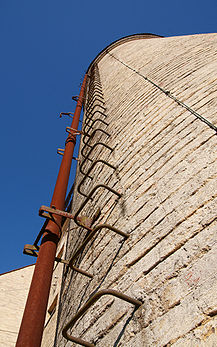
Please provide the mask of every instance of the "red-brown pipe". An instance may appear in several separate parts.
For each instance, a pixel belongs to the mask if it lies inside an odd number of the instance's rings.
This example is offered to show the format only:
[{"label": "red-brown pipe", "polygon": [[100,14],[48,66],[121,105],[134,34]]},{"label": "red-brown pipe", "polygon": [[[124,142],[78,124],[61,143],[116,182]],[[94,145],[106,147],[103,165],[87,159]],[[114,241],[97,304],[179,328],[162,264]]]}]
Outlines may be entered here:
[{"label": "red-brown pipe", "polygon": [[[19,332],[16,347],[39,347],[41,343],[46,313],[49,294],[51,283],[56,250],[60,235],[60,229],[56,223],[49,221],[46,228],[47,232],[44,233],[33,276]],[[76,141],[76,135],[69,135],[66,141],[65,149],[55,187],[51,203],[51,206],[55,206],[57,209],[64,210],[65,199],[70,171],[74,148]],[[72,123],[70,128],[78,129],[79,119],[82,107],[87,76],[85,75],[81,88]],[[62,216],[57,216],[56,219],[60,226]]]}]

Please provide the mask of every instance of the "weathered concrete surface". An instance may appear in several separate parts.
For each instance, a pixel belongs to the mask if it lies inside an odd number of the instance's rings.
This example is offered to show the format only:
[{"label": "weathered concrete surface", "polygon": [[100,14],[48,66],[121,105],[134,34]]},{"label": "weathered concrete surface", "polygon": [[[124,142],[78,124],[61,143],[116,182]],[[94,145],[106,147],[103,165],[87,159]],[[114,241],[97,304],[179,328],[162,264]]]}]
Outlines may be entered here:
[{"label": "weathered concrete surface", "polygon": [[[135,312],[132,305],[108,296],[101,298],[76,325],[71,333],[99,346],[217,346],[216,315],[217,311],[216,240],[216,148],[217,138],[214,131],[135,72],[128,68],[126,64],[174,95],[217,126],[216,108],[217,104],[217,34],[189,36],[130,41],[114,48],[111,53],[126,65],[107,54],[99,61],[98,66],[106,109],[107,118],[96,114],[95,118],[105,119],[109,126],[96,122],[94,126],[105,130],[111,135],[96,133],[90,143],[104,140],[114,151],[99,145],[91,156],[94,161],[100,158],[116,166],[116,171],[99,162],[91,174],[93,180],[87,179],[80,189],[87,195],[97,183],[105,183],[122,194],[121,199],[101,187],[81,213],[92,217],[99,206],[102,212],[96,224],[107,223],[131,235],[127,240],[111,231],[104,229],[97,233],[93,240],[86,248],[77,262],[77,266],[94,274],[92,280],[71,271],[64,271],[58,329],[55,347],[72,346],[62,336],[62,328],[94,291],[106,288],[113,288],[143,301],[143,305]],[[85,230],[78,228],[70,231],[66,257],[70,258],[86,234]],[[77,210],[85,198],[75,190],[73,213]],[[76,188],[83,177],[78,170],[76,180]],[[87,172],[91,161],[82,168]],[[70,228],[77,228],[73,222]],[[103,110],[99,106],[94,109]]]}]

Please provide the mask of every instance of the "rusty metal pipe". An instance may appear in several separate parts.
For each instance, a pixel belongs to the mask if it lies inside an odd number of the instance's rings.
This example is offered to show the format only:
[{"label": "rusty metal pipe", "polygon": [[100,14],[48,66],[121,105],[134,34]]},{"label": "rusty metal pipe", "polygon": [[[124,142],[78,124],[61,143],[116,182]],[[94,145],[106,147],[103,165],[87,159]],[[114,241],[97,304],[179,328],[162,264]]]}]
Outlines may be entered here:
[{"label": "rusty metal pipe", "polygon": [[[60,229],[57,224],[49,220],[48,224],[45,229],[40,248],[29,292],[17,341],[16,347],[39,347],[41,343],[48,300],[51,283],[56,250],[60,234]],[[51,206],[55,206],[57,209],[64,210],[65,199],[73,154],[76,141],[76,135],[69,134],[66,141],[65,149],[55,187],[51,203]],[[73,118],[71,128],[78,129],[79,119],[83,103],[85,86],[86,86],[87,75],[85,75],[81,88]],[[56,219],[59,225],[61,225],[62,216],[58,216]]]}]

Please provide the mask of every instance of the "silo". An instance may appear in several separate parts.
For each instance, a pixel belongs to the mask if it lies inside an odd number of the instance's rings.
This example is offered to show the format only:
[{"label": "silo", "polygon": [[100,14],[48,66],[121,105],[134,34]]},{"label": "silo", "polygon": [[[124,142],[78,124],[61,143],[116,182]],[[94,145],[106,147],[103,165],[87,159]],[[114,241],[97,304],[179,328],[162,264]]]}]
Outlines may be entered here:
[{"label": "silo", "polygon": [[97,56],[88,69],[88,82],[85,99],[85,110],[77,172],[75,181],[72,213],[76,219],[69,225],[66,257],[72,264],[90,274],[91,278],[76,272],[66,266],[63,274],[55,346],[71,346],[73,341],[89,346],[212,346],[217,345],[216,328],[217,319],[216,232],[216,149],[217,63],[216,58],[217,34],[210,34],[165,38],[147,34],[141,34],[124,38],[110,45]]}]

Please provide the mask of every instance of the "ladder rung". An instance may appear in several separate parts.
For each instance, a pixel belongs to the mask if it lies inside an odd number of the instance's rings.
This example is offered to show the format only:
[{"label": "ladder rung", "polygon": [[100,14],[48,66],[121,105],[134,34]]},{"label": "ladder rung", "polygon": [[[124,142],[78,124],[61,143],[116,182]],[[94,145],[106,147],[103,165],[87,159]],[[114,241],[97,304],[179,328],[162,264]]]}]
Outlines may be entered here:
[{"label": "ladder rung", "polygon": [[[63,259],[58,257],[55,257],[55,261],[61,263],[68,265],[70,268],[77,272],[86,276],[90,278],[93,278],[93,275],[85,271],[78,268],[73,265],[69,264],[69,261]],[[27,244],[24,246],[23,253],[24,254],[31,256],[38,257],[38,252],[40,248],[39,246],[36,247],[35,245]]]},{"label": "ladder rung", "polygon": [[141,301],[128,296],[116,290],[110,289],[104,289],[97,292],[90,297],[90,298],[79,310],[65,326],[63,329],[62,333],[65,338],[70,341],[78,343],[83,346],[94,347],[95,345],[77,337],[69,335],[68,330],[72,328],[78,320],[79,318],[83,317],[83,316],[91,306],[103,296],[106,295],[111,295],[136,306],[137,308],[142,305]]}]

